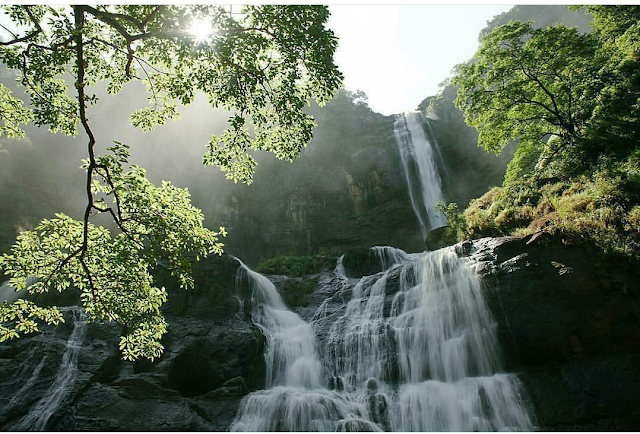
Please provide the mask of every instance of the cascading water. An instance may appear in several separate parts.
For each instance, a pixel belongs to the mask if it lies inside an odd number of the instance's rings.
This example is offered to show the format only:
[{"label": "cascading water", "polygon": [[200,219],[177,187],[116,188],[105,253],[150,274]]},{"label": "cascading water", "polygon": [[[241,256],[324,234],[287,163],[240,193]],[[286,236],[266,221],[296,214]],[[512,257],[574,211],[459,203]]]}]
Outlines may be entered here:
[{"label": "cascading water", "polygon": [[266,277],[255,272],[240,261],[241,266],[236,279],[249,282],[252,294],[252,317],[255,324],[262,329],[267,339],[267,346],[265,354],[267,372],[266,385],[267,389],[252,393],[243,399],[236,418],[231,427],[231,431],[333,431],[340,427],[351,430],[371,430],[376,428],[368,419],[366,410],[363,405],[349,400],[340,394],[325,387],[325,380],[321,361],[317,351],[316,337],[310,324],[306,323],[302,318],[287,308],[274,285]]},{"label": "cascading water", "polygon": [[441,187],[441,180],[436,164],[438,152],[436,144],[427,137],[423,128],[424,118],[420,112],[408,112],[397,116],[394,126],[394,132],[413,209],[420,223],[423,239],[429,231],[446,224],[446,217],[433,209],[436,202],[443,199]]},{"label": "cascading water", "polygon": [[[389,267],[383,273],[362,278],[353,290],[353,297],[330,331],[329,348],[335,373],[354,390],[369,388],[374,379],[377,391],[376,402],[382,403],[383,411],[374,416],[385,428],[396,431],[468,431],[529,430],[533,428],[531,418],[520,398],[518,381],[514,375],[501,373],[500,352],[491,315],[482,297],[479,280],[473,268],[455,254],[452,248],[412,255],[387,247],[374,250]],[[398,289],[394,294],[387,293],[389,287]]]},{"label": "cascading water", "polygon": [[[12,427],[12,431],[42,431],[46,429],[48,421],[64,402],[76,379],[78,358],[86,332],[87,321],[82,308],[75,307],[71,308],[74,320],[72,331],[66,343],[65,350],[61,359],[57,374],[52,384],[42,397],[19,422],[16,426]],[[34,382],[37,377],[46,357],[45,355],[26,383],[13,398],[17,398],[20,394],[29,392],[27,385]]]},{"label": "cascading water", "polygon": [[[235,431],[372,431],[467,431],[532,430],[532,418],[522,400],[516,375],[502,372],[501,357],[493,320],[481,294],[480,283],[473,267],[464,259],[459,259],[452,248],[412,255],[390,247],[379,247],[372,250],[384,266],[384,272],[357,280],[345,278],[343,266],[337,266],[333,274],[343,283],[318,307],[312,322],[313,328],[285,306],[274,285],[265,277],[242,266],[240,278],[249,279],[253,292],[253,320],[267,335],[267,389],[250,394],[243,401],[231,429]],[[320,333],[323,326],[327,335],[321,363],[314,328]]]}]

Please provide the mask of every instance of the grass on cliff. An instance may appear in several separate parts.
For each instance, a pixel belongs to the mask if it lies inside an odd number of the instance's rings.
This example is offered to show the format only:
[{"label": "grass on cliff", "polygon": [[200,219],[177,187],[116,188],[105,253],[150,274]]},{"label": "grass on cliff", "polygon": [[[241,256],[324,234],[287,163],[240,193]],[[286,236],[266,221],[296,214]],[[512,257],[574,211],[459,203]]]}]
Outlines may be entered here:
[{"label": "grass on cliff", "polygon": [[500,187],[494,187],[481,197],[471,201],[469,205],[463,212],[459,212],[455,204],[439,204],[438,208],[447,215],[449,222],[444,237],[451,243],[467,239],[475,239],[487,236],[523,236],[542,231],[560,235],[568,242],[591,242],[599,247],[606,253],[636,260],[640,260],[640,150],[636,150],[624,161],[616,163],[604,162],[589,174],[583,174],[567,180],[529,176],[508,180]]}]

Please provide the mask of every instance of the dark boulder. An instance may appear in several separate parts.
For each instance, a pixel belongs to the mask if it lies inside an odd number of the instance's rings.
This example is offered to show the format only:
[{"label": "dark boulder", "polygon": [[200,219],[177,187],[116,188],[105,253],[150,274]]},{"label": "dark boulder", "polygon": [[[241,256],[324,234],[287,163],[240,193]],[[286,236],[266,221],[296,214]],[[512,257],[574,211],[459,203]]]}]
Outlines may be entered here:
[{"label": "dark boulder", "polygon": [[425,240],[425,247],[431,251],[439,249],[450,245],[449,239],[446,239],[446,232],[449,226],[443,226],[429,231]]},{"label": "dark boulder", "polygon": [[353,249],[349,250],[344,254],[343,263],[345,270],[347,276],[353,278],[376,274],[375,273],[382,271],[382,265],[378,257],[372,253],[370,248],[361,248],[357,249]]}]

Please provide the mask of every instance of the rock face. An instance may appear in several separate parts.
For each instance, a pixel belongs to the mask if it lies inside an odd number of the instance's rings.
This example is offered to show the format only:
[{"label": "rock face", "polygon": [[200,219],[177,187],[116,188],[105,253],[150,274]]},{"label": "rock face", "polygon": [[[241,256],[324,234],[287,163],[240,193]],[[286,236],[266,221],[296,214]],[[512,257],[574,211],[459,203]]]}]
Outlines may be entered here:
[{"label": "rock face", "polygon": [[340,254],[350,248],[374,245],[394,245],[413,251],[421,249],[419,224],[412,211],[411,204],[398,160],[398,154],[393,133],[393,117],[385,117],[364,109],[350,107],[343,112],[349,119],[335,119],[340,111],[326,113],[327,119],[321,119],[312,143],[293,164],[269,159],[260,160],[254,183],[250,185],[234,185],[209,208],[202,209],[211,219],[211,226],[224,225],[231,235],[226,242],[228,251],[241,256],[245,262],[250,263],[278,255],[304,255],[322,253]]},{"label": "rock face", "polygon": [[[251,391],[265,387],[265,339],[237,298],[250,299],[248,289],[234,286],[238,262],[224,255],[199,264],[195,272],[197,288],[190,292],[169,288],[170,298],[166,311],[170,329],[163,343],[166,349],[159,361],[122,362],[117,347],[119,329],[109,325],[87,324],[75,365],[69,362],[70,339],[80,320],[77,307],[65,308],[66,324],[39,334],[0,345],[0,430],[25,430],[35,421],[43,421],[45,430],[157,431],[172,430],[227,431],[242,398]],[[555,239],[529,238],[489,238],[456,244],[457,255],[470,258],[482,278],[485,298],[494,316],[507,370],[518,374],[541,430],[638,430],[640,417],[636,404],[640,398],[640,312],[638,276],[584,248],[565,246]],[[320,305],[343,286],[331,269],[311,277],[318,283],[302,304],[294,308],[307,322],[313,319]],[[380,272],[379,259],[365,249],[353,249],[344,256],[345,273],[352,278]],[[391,273],[386,283],[389,306],[398,285],[399,273]],[[62,365],[71,373],[57,396],[52,385],[58,384]],[[287,278],[273,275],[272,279],[281,292],[287,292]],[[319,345],[323,348],[327,342],[322,325],[315,324]],[[337,302],[341,306],[351,296],[347,290]],[[49,395],[59,400],[48,406],[42,404]]]},{"label": "rock face", "polygon": [[478,262],[478,271],[483,278],[486,298],[498,324],[498,330],[508,370],[519,373],[535,409],[541,429],[555,431],[574,430],[637,431],[640,427],[640,412],[637,405],[640,395],[640,277],[636,271],[627,271],[613,261],[604,259],[588,248],[565,246],[557,240],[540,237],[484,239],[457,245],[459,251]]},{"label": "rock face", "polygon": [[[482,279],[484,296],[494,317],[507,371],[517,373],[524,386],[525,398],[531,405],[539,430],[562,431],[637,431],[640,427],[640,412],[637,405],[640,395],[640,275],[586,246],[566,246],[559,240],[543,234],[524,238],[489,238],[461,243],[455,246],[457,254],[472,261]],[[344,267],[348,277],[357,278],[381,271],[379,259],[365,249],[355,249],[344,254]],[[388,316],[400,276],[400,269],[395,269],[387,278],[385,294],[385,316]],[[326,297],[340,294],[340,284],[332,285],[328,279],[323,288]],[[322,344],[333,321],[331,316],[327,323],[316,327]],[[327,305],[327,309],[340,310],[344,302],[338,300]]]},{"label": "rock face", "polygon": [[[264,335],[240,314],[234,284],[237,262],[225,256],[199,264],[195,271],[196,290],[188,291],[169,288],[169,300],[166,311],[169,329],[163,343],[166,352],[155,362],[139,361],[134,363],[122,361],[117,347],[119,327],[94,324],[86,325],[86,335],[79,342],[80,348],[76,364],[65,365],[65,355],[71,347],[69,339],[76,325],[73,314],[78,308],[65,307],[65,324],[56,328],[46,328],[45,332],[0,345],[0,430],[26,430],[36,428],[32,419],[43,421],[42,430],[141,431],[191,430],[225,431],[235,416],[240,399],[250,391],[264,387]],[[40,402],[52,394],[51,384],[55,383],[62,371],[68,374],[58,401],[49,407],[54,411],[48,419],[41,411],[34,412]]]}]

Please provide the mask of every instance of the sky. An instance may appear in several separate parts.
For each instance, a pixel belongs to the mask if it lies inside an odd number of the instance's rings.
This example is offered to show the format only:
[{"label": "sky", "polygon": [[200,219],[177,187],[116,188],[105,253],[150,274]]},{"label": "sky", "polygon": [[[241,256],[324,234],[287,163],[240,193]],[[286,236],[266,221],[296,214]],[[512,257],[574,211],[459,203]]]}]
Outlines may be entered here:
[{"label": "sky", "polygon": [[478,34],[491,18],[510,9],[513,5],[331,5],[329,25],[340,40],[335,59],[345,77],[344,87],[349,90],[362,90],[368,95],[370,107],[375,111],[387,115],[415,109],[423,99],[438,92],[439,84],[449,77],[454,66],[471,58],[478,47]]}]

